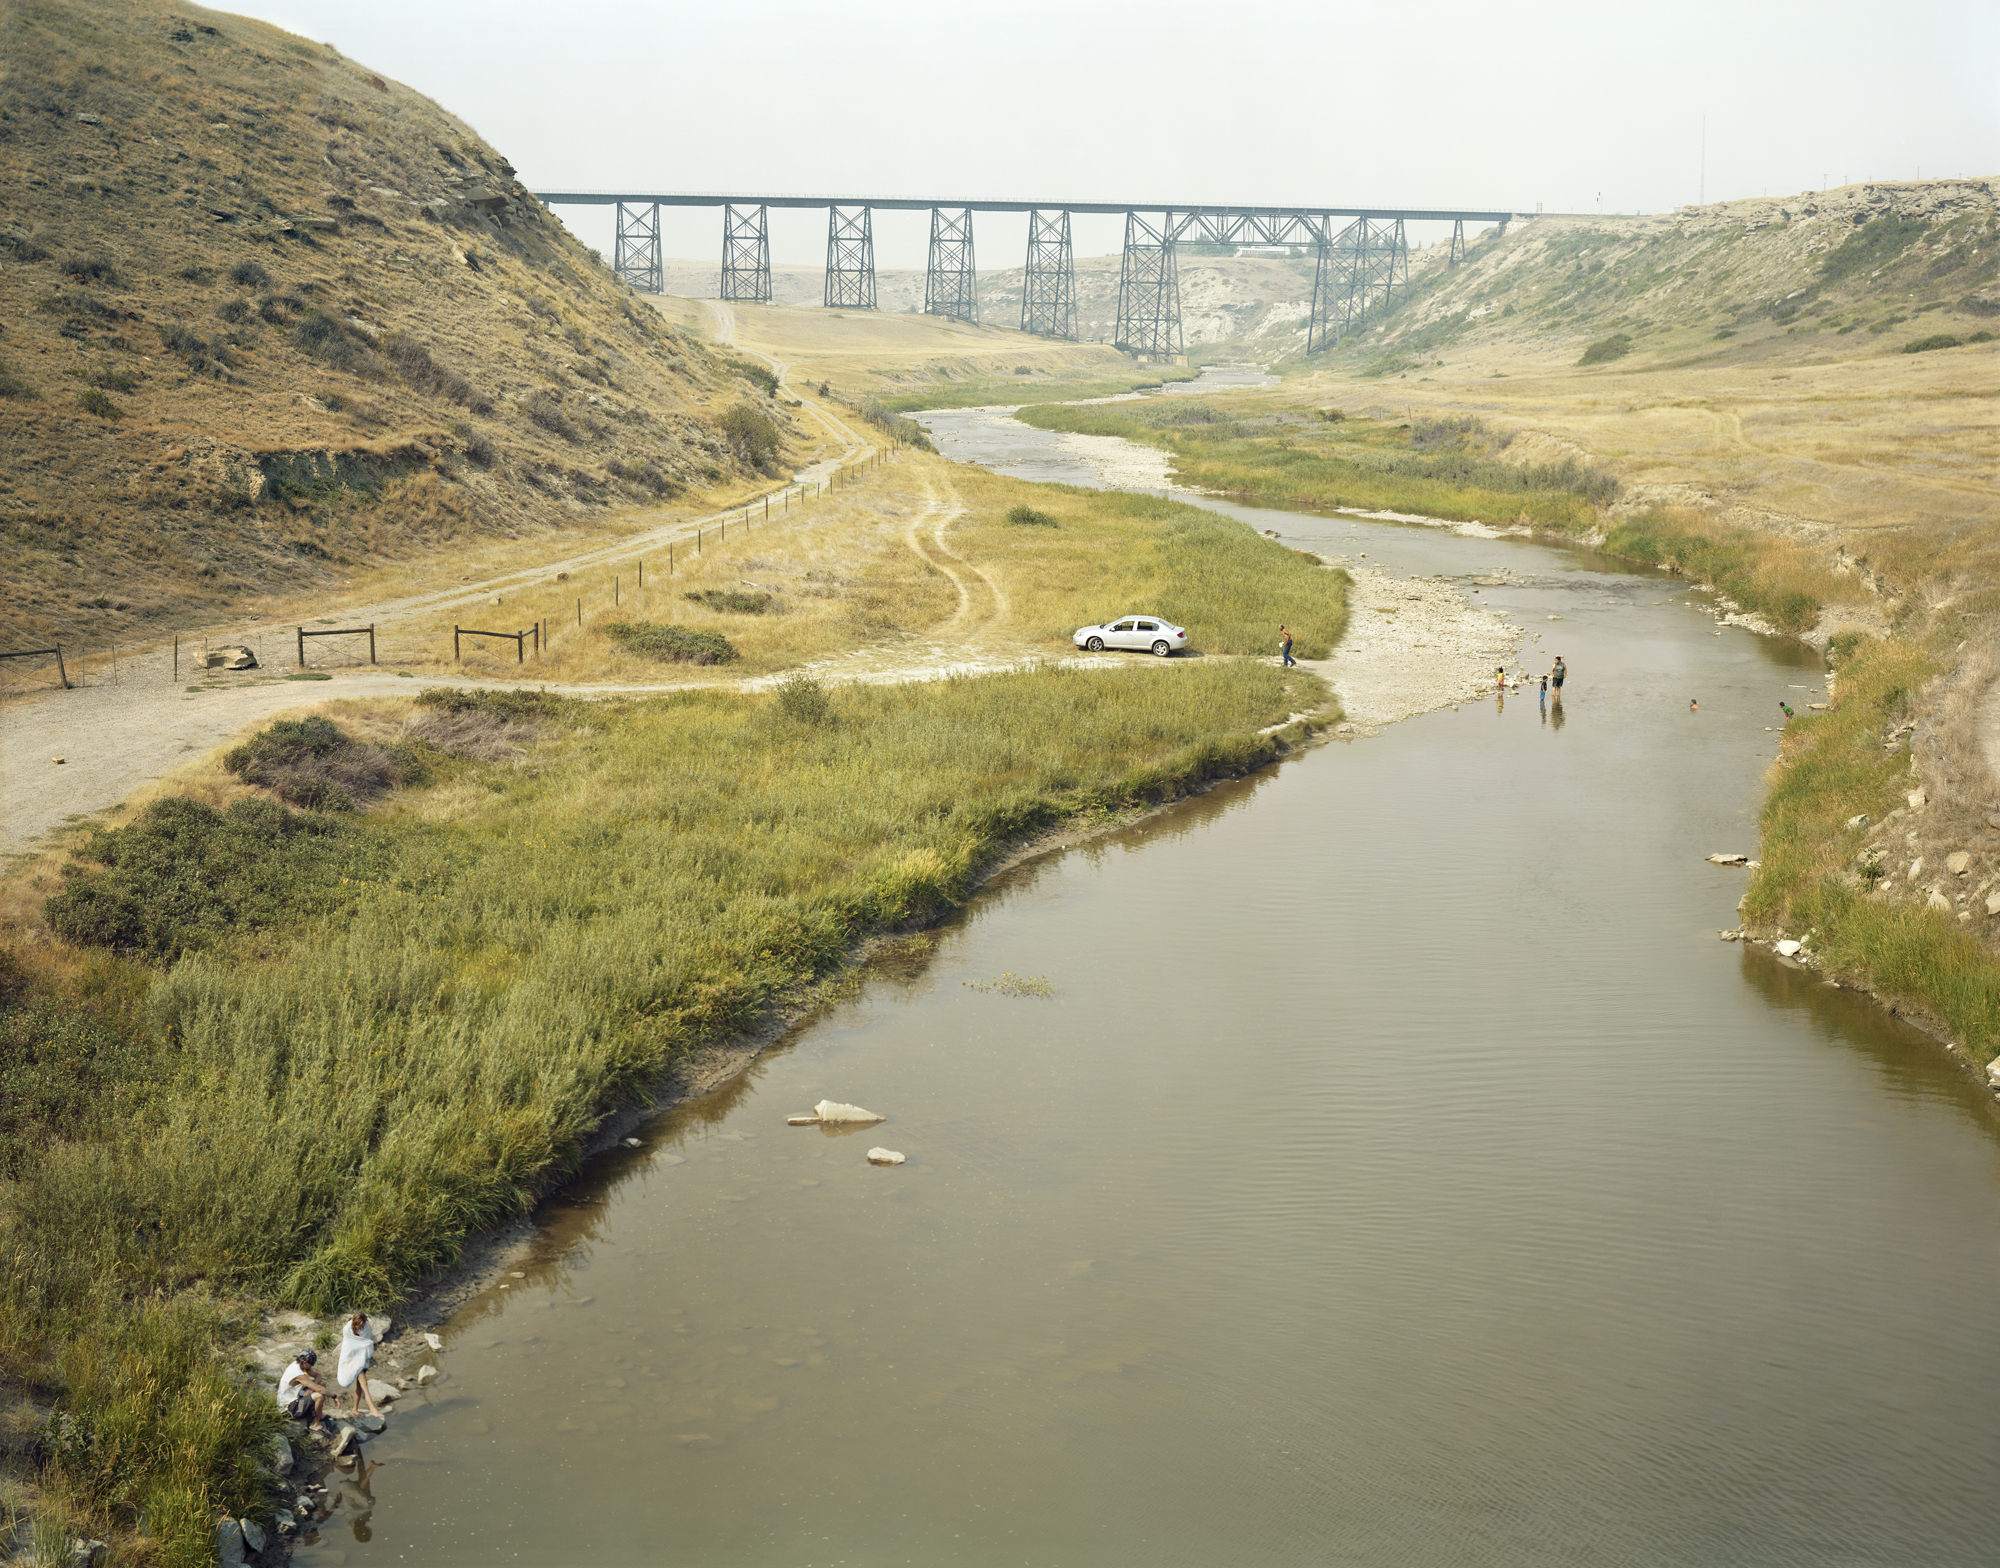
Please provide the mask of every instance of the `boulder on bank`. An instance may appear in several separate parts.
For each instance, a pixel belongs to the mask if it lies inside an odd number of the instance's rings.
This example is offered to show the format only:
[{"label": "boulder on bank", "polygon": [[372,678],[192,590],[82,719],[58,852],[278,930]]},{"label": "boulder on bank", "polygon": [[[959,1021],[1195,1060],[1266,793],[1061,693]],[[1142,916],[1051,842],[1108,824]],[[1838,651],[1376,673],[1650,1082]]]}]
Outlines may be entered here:
[{"label": "boulder on bank", "polygon": [[289,1473],[294,1462],[294,1458],[290,1444],[286,1437],[282,1433],[273,1435],[271,1442],[271,1464],[274,1473],[281,1477]]},{"label": "boulder on bank", "polygon": [[418,1368],[416,1374],[416,1382],[420,1388],[428,1385],[436,1380],[440,1375],[437,1366],[426,1364]]},{"label": "boulder on bank", "polygon": [[821,1123],[844,1124],[868,1124],[886,1121],[885,1117],[851,1104],[823,1100],[815,1106],[815,1114]]},{"label": "boulder on bank", "polygon": [[1945,862],[1947,871],[1954,875],[1965,875],[1969,869],[1972,861],[1971,854],[1962,850],[1948,855]]},{"label": "boulder on bank", "polygon": [[1803,944],[1797,940],[1787,939],[1776,943],[1773,950],[1779,955],[1785,957],[1793,957],[1801,951]]},{"label": "boulder on bank", "polygon": [[1704,857],[1711,863],[1728,866],[1748,866],[1749,858],[1746,854],[1736,853],[1714,853]]},{"label": "boulder on bank", "polygon": [[235,670],[254,669],[260,667],[253,651],[245,645],[228,645],[208,650],[201,658],[198,668]]}]

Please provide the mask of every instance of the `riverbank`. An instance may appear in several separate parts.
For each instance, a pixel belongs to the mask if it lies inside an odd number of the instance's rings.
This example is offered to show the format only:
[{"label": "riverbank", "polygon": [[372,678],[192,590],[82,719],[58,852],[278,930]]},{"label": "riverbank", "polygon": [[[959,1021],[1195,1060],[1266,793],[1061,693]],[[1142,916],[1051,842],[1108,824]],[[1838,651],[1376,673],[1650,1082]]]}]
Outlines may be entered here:
[{"label": "riverbank", "polygon": [[[1747,918],[1754,933],[1773,943],[1806,932],[1844,982],[1918,1018],[1977,1067],[2000,1060],[2000,913],[1967,891],[1983,878],[1937,871],[1954,854],[1990,874],[1987,817],[2000,813],[2000,779],[1981,751],[1979,713],[2000,663],[1993,592],[1982,575],[1992,530],[1955,534],[1939,525],[1913,525],[1899,537],[1878,526],[1859,538],[1793,518],[1692,504],[1712,496],[1653,484],[1628,489],[1581,447],[1487,424],[1483,416],[1439,407],[1437,391],[1423,393],[1430,412],[1329,418],[1289,388],[1192,401],[1023,409],[1022,422],[1079,440],[1117,436],[1169,455],[1174,483],[1223,494],[1354,513],[1423,512],[1456,525],[1584,546],[1669,571],[1717,592],[1725,622],[1799,637],[1856,679],[1839,681],[1826,714],[1802,713],[1775,765],[1764,831],[1788,839],[1785,853],[1765,853]],[[1871,768],[1829,767],[1816,738],[1838,727],[1844,738],[1832,750],[1892,762],[1905,786],[1922,785],[1929,804],[1883,843],[1884,788]],[[1863,855],[1919,867],[1915,877],[1864,877]],[[1797,801],[1810,796],[1812,830],[1800,837]],[[1862,845],[1854,819],[1875,823],[1874,838]]]}]

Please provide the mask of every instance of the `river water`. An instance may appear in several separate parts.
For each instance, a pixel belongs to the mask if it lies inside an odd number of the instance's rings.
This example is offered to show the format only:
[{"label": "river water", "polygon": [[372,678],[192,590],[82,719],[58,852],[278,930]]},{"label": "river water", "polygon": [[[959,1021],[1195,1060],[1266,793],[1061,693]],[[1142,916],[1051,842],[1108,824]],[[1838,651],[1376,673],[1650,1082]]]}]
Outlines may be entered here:
[{"label": "river water", "polygon": [[[1771,713],[1822,679],[1797,647],[1714,625],[1676,585],[1569,552],[1391,524],[1263,511],[1243,514],[1305,548],[1343,548],[1397,572],[1517,575],[1482,595],[1544,636],[1523,657],[1537,671],[1561,651],[1575,674],[1560,712],[1525,697],[1466,704],[1307,755],[999,879],[948,928],[885,953],[858,987],[722,1092],[663,1116],[547,1208],[523,1274],[469,1304],[447,1328],[442,1381],[401,1405],[301,1563],[757,1565],[1964,1565],[1999,1554],[2000,1143],[1990,1102],[1927,1042],[1861,1000],[1765,953],[1722,943],[1745,874],[1704,863],[1710,850],[1751,850]],[[971,410],[929,419],[951,452],[1069,479],[1046,438]],[[846,1138],[783,1122],[825,1096],[871,1106],[890,1121]],[[1052,996],[1009,994],[1006,975],[1048,980]],[[877,1142],[910,1156],[900,1169],[864,1163]]]}]

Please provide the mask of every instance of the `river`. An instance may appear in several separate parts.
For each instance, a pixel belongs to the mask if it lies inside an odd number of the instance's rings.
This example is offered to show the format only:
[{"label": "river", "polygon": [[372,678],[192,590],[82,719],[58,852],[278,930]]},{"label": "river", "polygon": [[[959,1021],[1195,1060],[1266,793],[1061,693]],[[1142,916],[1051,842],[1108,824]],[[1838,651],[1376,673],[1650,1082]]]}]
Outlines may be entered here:
[{"label": "river", "polygon": [[[531,1259],[447,1325],[442,1381],[403,1402],[301,1564],[1042,1565],[1953,1565],[1992,1562],[2000,1534],[1999,1138],[1991,1102],[1927,1041],[1864,1001],[1764,952],[1723,943],[1745,873],[1705,863],[1710,850],[1752,850],[1770,715],[1824,678],[1798,646],[1715,625],[1680,585],[1575,553],[1389,523],[1244,511],[1302,548],[1343,549],[1396,572],[1514,575],[1482,595],[1536,632],[1529,668],[1561,651],[1574,674],[1561,711],[1525,697],[1470,703],[1319,750],[997,879],[951,926],[885,952],[858,986],[721,1092],[660,1117],[543,1211]],[[1045,437],[972,410],[926,417],[950,453],[1071,479]],[[871,1106],[890,1121],[846,1138],[784,1124],[824,1096]],[[876,1142],[909,1155],[900,1169],[864,1163]],[[1052,995],[1009,994],[1007,975],[1047,980]]]}]

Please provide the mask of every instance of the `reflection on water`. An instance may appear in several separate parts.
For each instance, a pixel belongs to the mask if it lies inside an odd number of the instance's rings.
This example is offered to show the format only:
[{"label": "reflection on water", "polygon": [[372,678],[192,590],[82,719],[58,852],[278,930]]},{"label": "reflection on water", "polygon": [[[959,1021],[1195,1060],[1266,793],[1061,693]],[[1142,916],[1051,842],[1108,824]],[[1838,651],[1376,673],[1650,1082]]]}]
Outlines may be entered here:
[{"label": "reflection on water", "polygon": [[[1700,857],[1753,843],[1768,710],[1803,656],[1695,616],[1677,585],[1540,548],[1362,524],[1370,558],[1399,571],[1516,570],[1486,597],[1531,628],[1560,613],[1566,701],[1473,703],[1310,755],[999,879],[948,929],[884,949],[861,985],[728,1087],[665,1115],[545,1210],[533,1259],[451,1323],[444,1381],[404,1404],[371,1448],[372,1541],[334,1520],[300,1562],[1310,1564],[1958,1564],[1989,1560],[2000,1514],[1989,1471],[2000,1450],[2000,1343],[1985,1329],[2000,1282],[2000,1147],[1989,1102],[1912,1030],[1784,962],[1722,942],[1744,875]],[[783,1124],[825,1096],[889,1115],[862,1139]],[[1050,999],[976,988],[1001,973],[1049,979]],[[1264,512],[1258,520],[1303,540],[1330,520]],[[910,1156],[895,1170],[864,1162],[877,1140]]]}]

